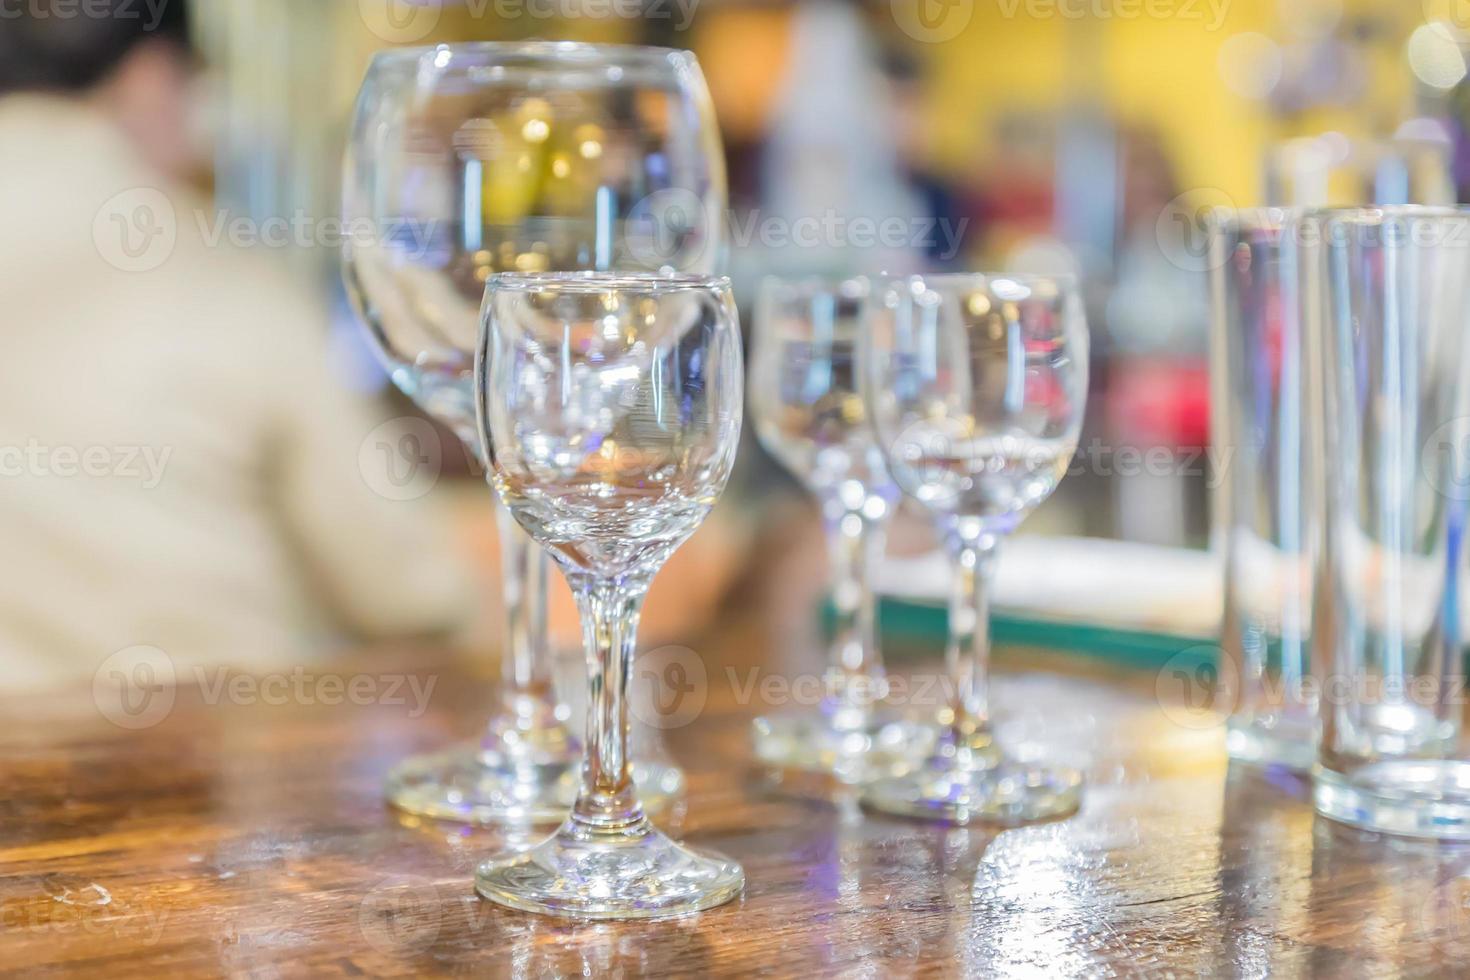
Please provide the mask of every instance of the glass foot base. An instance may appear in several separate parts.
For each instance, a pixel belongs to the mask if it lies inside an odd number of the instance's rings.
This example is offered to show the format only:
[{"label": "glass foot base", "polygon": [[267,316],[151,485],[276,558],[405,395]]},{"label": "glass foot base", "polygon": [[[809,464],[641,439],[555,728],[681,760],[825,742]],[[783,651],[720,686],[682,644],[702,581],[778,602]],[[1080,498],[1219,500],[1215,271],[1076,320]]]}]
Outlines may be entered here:
[{"label": "glass foot base", "polygon": [[1314,803],[1318,812],[1334,820],[1366,830],[1411,836],[1451,840],[1470,840],[1470,762],[1423,759],[1372,763],[1357,769],[1350,775],[1320,768],[1314,772]]},{"label": "glass foot base", "polygon": [[1030,765],[1004,760],[992,768],[975,770],[931,766],[906,776],[881,780],[866,786],[862,795],[862,805],[876,811],[911,818],[934,820],[960,825],[980,822],[1014,824],[1056,818],[1075,813],[1081,802],[1082,773],[1063,767]]},{"label": "glass foot base", "polygon": [[828,773],[845,782],[858,782],[880,777],[902,775],[920,766],[934,746],[934,726],[879,716],[869,727],[853,730],[841,730],[834,727],[826,714],[814,713],[762,716],[753,722],[752,735],[757,760],[769,767]]},{"label": "glass foot base", "polygon": [[589,920],[663,919],[686,915],[726,903],[741,894],[745,878],[740,864],[716,854],[697,851],[675,842],[643,820],[638,826],[615,834],[585,831],[569,821],[553,837],[529,851],[494,858],[481,864],[476,873],[476,892],[493,903],[522,911]]},{"label": "glass foot base", "polygon": [[[387,776],[385,792],[388,803],[407,813],[437,819],[480,824],[553,824],[565,819],[576,797],[580,781],[580,759],[570,763],[529,765],[504,769],[487,766],[474,743],[467,743],[442,752],[413,757],[397,765]],[[684,775],[677,767],[656,763],[634,763],[633,776],[646,809],[655,813],[683,795]]]}]

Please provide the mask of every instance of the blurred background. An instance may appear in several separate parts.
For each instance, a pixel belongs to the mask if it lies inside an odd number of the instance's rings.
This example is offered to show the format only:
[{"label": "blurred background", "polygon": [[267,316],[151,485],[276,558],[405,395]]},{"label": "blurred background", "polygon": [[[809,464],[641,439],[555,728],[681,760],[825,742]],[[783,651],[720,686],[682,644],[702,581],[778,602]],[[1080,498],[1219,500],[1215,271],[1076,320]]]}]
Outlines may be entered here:
[{"label": "blurred background", "polygon": [[[1470,181],[1469,5],[1459,0],[814,0],[796,3],[687,0],[0,0],[0,261],[0,321],[8,332],[1,450],[0,531],[12,552],[0,598],[1,684],[24,689],[87,676],[117,648],[154,643],[185,659],[294,662],[380,641],[426,640],[476,650],[495,643],[499,611],[491,498],[462,446],[397,394],[367,348],[339,282],[340,162],[354,97],[372,53],[396,45],[535,38],[650,44],[692,49],[705,67],[724,140],[730,182],[729,262],[745,308],[765,273],[979,269],[1076,272],[1085,284],[1094,360],[1090,422],[1069,476],[1022,533],[1114,540],[1199,552],[1208,547],[1215,460],[1210,443],[1205,214],[1216,205],[1461,201]],[[645,620],[648,642],[689,633],[750,592],[750,573],[776,551],[795,556],[782,602],[816,603],[825,573],[814,507],[749,438],[729,497],[656,585]],[[893,535],[899,559],[930,549],[920,520]],[[150,191],[166,193],[179,227],[153,227]],[[557,595],[557,635],[575,637],[569,597]],[[902,218],[901,234],[881,235],[858,219]],[[151,241],[170,241],[166,262],[150,261]]]}]

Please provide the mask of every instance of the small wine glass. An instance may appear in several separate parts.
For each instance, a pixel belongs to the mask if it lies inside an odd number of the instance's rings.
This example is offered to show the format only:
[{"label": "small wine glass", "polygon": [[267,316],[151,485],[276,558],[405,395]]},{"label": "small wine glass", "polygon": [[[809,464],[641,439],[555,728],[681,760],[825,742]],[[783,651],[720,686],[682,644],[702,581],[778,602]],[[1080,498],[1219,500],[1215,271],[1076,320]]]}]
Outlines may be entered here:
[{"label": "small wine glass", "polygon": [[[367,333],[398,386],[479,454],[472,377],[484,281],[496,271],[629,268],[710,273],[719,263],[726,195],[723,156],[708,90],[692,53],[661,48],[534,41],[471,43],[388,50],[375,55],[362,86],[345,161],[344,215],[352,231],[344,251],[344,276]],[[394,805],[413,814],[486,823],[561,821],[575,797],[581,749],[567,721],[569,709],[554,697],[547,635],[545,555],[499,510],[507,641],[497,705],[477,741],[405,760],[388,775],[386,794]],[[639,772],[649,801],[674,798],[684,785],[678,768],[645,760]]]},{"label": "small wine glass", "polygon": [[818,713],[790,712],[759,717],[752,726],[757,756],[763,763],[776,767],[830,772],[846,783],[903,771],[927,751],[922,727],[900,723],[882,710],[887,684],[877,639],[875,599],[869,575],[882,558],[887,528],[901,494],[885,463],[863,405],[857,369],[860,319],[871,289],[866,279],[786,279],[772,276],[763,281],[755,313],[749,398],[758,435],[765,448],[805,485],[820,504],[828,540],[836,621],[828,657],[823,700]]},{"label": "small wine glass", "polygon": [[979,821],[1014,823],[1067,815],[1080,804],[1082,774],[1070,768],[1014,760],[994,739],[988,699],[990,585],[998,543],[1056,488],[1075,451],[1086,403],[1089,337],[1076,287],[1069,278],[959,274],[913,277],[886,283],[870,305],[864,351],[865,401],[891,472],[903,491],[931,513],[955,567],[946,658],[952,684],[941,737],[926,764],[910,774],[878,780],[864,787],[863,804],[878,811],[963,824]]},{"label": "small wine glass", "polygon": [[587,748],[579,793],[568,818],[552,837],[529,851],[493,857],[476,870],[476,891],[493,902],[522,910],[587,919],[653,919],[687,914],[726,902],[740,893],[745,878],[738,863],[679,845],[650,824],[638,799],[628,760],[628,688],[640,611],[650,580],[669,556],[700,525],[728,482],[739,438],[742,406],[742,359],[738,320],[728,279],[687,276],[551,273],[495,275],[488,284],[475,384],[480,425],[495,487],[516,520],[560,565],[577,599],[583,622],[589,681]]}]

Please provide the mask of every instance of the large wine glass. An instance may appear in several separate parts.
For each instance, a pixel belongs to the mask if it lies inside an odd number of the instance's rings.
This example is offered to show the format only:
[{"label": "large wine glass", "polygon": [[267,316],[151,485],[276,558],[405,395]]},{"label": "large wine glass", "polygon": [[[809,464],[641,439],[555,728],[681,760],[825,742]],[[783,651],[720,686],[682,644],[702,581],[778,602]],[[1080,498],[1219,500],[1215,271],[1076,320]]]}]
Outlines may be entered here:
[{"label": "large wine glass", "polygon": [[951,684],[944,730],[927,762],[913,773],[875,781],[864,788],[863,804],[878,811],[963,824],[975,821],[1018,822],[1065,815],[1080,805],[1081,774],[1070,768],[1014,759],[995,739],[989,704],[989,594],[997,547],[1056,487],[1075,452],[1086,402],[1089,339],[1077,289],[1070,279],[962,274],[910,278],[886,283],[870,306],[865,341],[865,400],[891,472],[904,491],[931,514],[952,558],[954,573],[947,655]]},{"label": "large wine glass", "polygon": [[493,483],[511,514],[561,567],[576,597],[583,620],[588,673],[587,751],[579,794],[568,818],[551,838],[529,851],[496,857],[478,867],[478,893],[497,903],[524,910],[592,919],[661,918],[686,914],[730,900],[743,888],[743,871],[733,861],[687,849],[653,827],[645,815],[628,765],[628,692],[640,610],[651,579],[674,550],[698,527],[726,485],[738,447],[742,409],[742,360],[738,321],[728,279],[601,274],[508,275],[492,277],[486,295],[484,336],[476,387]]},{"label": "large wine glass", "polygon": [[[345,278],[360,316],[397,385],[478,453],[472,372],[484,283],[496,271],[562,269],[654,269],[707,272],[720,260],[726,194],[722,151],[707,90],[697,63],[688,52],[643,47],[534,42],[461,44],[385,51],[374,58],[359,95],[345,166]],[[574,799],[579,745],[553,692],[546,640],[545,559],[502,512],[501,527],[507,640],[499,698],[479,742],[404,761],[389,775],[386,795],[399,808],[427,816],[484,822],[560,820]],[[683,781],[677,768],[651,765],[642,775],[651,798],[678,793]]]}]

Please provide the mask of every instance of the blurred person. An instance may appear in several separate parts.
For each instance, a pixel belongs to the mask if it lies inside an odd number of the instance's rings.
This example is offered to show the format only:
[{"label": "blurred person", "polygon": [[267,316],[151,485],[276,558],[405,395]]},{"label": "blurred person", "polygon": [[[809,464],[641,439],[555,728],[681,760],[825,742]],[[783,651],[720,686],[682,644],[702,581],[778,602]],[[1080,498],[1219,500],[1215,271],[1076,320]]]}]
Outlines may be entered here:
[{"label": "blurred person", "polygon": [[763,161],[761,208],[732,222],[737,271],[751,273],[736,278],[753,284],[764,273],[800,274],[909,273],[923,268],[925,243],[940,232],[923,219],[925,204],[903,180],[893,105],[882,75],[876,45],[857,6],[835,0],[811,0],[794,7],[786,69],[776,101]]},{"label": "blurred person", "polygon": [[223,664],[260,672],[304,665],[346,643],[446,635],[462,625],[469,610],[469,577],[422,499],[398,502],[375,445],[406,446],[348,394],[328,367],[324,313],[270,260],[210,239],[216,213],[178,181],[193,159],[186,122],[193,64],[178,2],[153,24],[143,5],[117,1],[102,18],[95,2],[66,18],[38,3],[0,25],[0,297],[0,537],[7,549],[0,575],[0,692],[35,689],[89,678],[112,653],[138,645],[161,648],[187,680],[190,666]]},{"label": "blurred person", "polygon": [[933,166],[931,119],[926,110],[924,63],[908,51],[891,46],[886,53],[883,66],[891,94],[894,125],[893,129],[902,178],[921,204],[921,224],[928,223],[934,232],[919,236],[918,244],[932,269],[961,269],[973,244],[968,236],[972,219],[962,211],[958,196],[949,180]]}]

